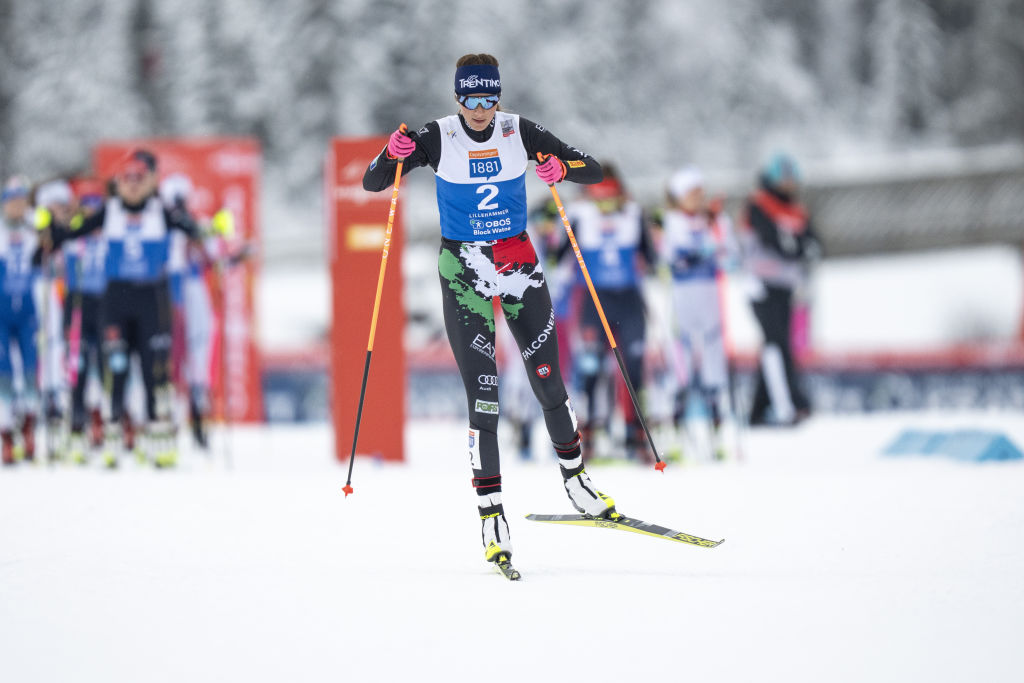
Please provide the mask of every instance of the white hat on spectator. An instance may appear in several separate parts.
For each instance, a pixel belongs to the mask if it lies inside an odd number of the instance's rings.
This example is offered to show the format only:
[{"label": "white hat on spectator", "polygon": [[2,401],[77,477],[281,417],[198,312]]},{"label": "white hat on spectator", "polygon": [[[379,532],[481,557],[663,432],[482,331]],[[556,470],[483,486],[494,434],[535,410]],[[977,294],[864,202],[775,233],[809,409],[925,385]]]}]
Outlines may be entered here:
[{"label": "white hat on spectator", "polygon": [[704,177],[699,168],[694,165],[690,165],[676,171],[670,178],[668,184],[668,190],[673,199],[679,200],[691,191],[696,188],[704,186]]},{"label": "white hat on spectator", "polygon": [[45,182],[37,188],[35,198],[35,204],[39,207],[51,207],[59,205],[70,205],[73,201],[73,193],[70,186],[66,181],[58,179]]},{"label": "white hat on spectator", "polygon": [[192,182],[188,176],[182,173],[174,173],[169,175],[161,181],[159,189],[160,196],[164,204],[169,207],[173,206],[181,202],[182,204],[186,203],[193,191],[193,186]]}]

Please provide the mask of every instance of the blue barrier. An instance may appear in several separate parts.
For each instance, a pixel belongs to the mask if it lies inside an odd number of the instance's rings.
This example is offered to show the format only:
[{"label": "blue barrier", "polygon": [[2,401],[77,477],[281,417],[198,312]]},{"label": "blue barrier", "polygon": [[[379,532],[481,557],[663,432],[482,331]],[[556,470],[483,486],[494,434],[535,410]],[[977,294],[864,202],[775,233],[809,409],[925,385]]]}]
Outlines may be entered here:
[{"label": "blue barrier", "polygon": [[886,455],[894,456],[917,455],[939,455],[970,462],[1016,460],[1024,459],[1024,454],[1005,434],[975,430],[959,430],[946,432],[914,430],[904,430],[882,451]]}]

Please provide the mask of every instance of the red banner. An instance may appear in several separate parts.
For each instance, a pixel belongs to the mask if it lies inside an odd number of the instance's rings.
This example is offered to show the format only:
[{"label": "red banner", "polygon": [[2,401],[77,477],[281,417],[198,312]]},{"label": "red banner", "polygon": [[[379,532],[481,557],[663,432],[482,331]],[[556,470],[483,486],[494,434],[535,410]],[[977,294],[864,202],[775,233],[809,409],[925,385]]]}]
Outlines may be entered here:
[{"label": "red banner", "polygon": [[[386,143],[386,138],[333,139],[327,158],[325,169],[325,189],[333,305],[331,340],[332,407],[337,459],[347,463],[350,457],[377,285],[379,277],[392,192],[369,193],[362,189],[362,178],[366,167]],[[357,452],[391,460],[402,460],[404,456],[405,388],[405,360],[403,346],[405,316],[402,301],[402,247],[404,239],[400,212],[396,212],[391,239],[387,246],[387,263],[359,432]]]},{"label": "red banner", "polygon": [[[261,165],[261,148],[255,140],[239,138],[167,139],[104,141],[94,149],[93,161],[97,176],[104,179],[112,176],[127,154],[137,147],[149,149],[158,157],[160,178],[176,173],[186,174],[194,187],[188,208],[200,219],[207,219],[222,207],[234,213],[236,233],[224,246],[226,253],[237,253],[246,244],[255,254],[260,242],[259,201]],[[219,420],[228,417],[232,421],[262,421],[263,413],[260,373],[261,368],[256,320],[255,290],[258,274],[258,260],[249,258],[234,266],[221,269],[218,282],[212,282],[219,274],[211,272],[211,297],[217,320],[212,356],[211,385],[214,414]]]}]

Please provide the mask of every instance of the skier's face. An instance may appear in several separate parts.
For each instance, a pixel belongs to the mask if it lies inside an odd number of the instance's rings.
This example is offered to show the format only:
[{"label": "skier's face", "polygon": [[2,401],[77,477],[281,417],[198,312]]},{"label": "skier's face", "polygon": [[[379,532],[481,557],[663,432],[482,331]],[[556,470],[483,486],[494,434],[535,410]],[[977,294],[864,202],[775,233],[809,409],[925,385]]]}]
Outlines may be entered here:
[{"label": "skier's face", "polygon": [[155,190],[156,182],[156,172],[129,169],[118,176],[117,181],[118,194],[125,203],[132,204],[138,204],[147,197]]},{"label": "skier's face", "polygon": [[68,224],[74,216],[74,209],[72,205],[67,203],[60,202],[58,203],[54,203],[46,207],[52,214],[59,223]]},{"label": "skier's face", "polygon": [[[493,120],[498,106],[493,106],[489,109],[484,109],[483,104],[479,104],[475,109],[468,109],[465,105],[459,102],[460,113],[471,129],[478,131],[482,131],[488,128]],[[469,95],[470,98],[483,98],[492,97],[492,94],[482,93]],[[460,96],[456,95],[456,101],[458,102]]]},{"label": "skier's face", "polygon": [[27,196],[19,196],[9,199],[3,203],[3,212],[6,219],[13,222],[21,219],[27,210],[28,206],[28,200]]},{"label": "skier's face", "polygon": [[797,180],[793,178],[786,178],[777,184],[777,189],[785,195],[795,199],[799,193],[799,186]]},{"label": "skier's face", "polygon": [[702,187],[695,187],[682,196],[678,201],[678,207],[685,212],[691,214],[697,213],[704,206],[705,196],[704,191]]}]

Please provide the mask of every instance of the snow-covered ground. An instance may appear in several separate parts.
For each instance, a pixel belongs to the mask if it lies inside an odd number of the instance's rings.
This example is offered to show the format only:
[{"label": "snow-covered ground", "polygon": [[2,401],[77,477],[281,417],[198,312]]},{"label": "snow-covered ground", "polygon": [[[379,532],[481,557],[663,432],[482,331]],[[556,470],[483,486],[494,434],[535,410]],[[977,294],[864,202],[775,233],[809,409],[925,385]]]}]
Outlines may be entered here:
[{"label": "snow-covered ground", "polygon": [[4,681],[571,681],[1018,681],[1024,662],[1018,638],[1024,630],[1024,463],[968,464],[936,458],[884,458],[879,450],[903,428],[997,428],[1024,445],[1024,422],[1019,415],[894,414],[851,418],[817,417],[796,430],[749,432],[743,464],[671,466],[664,475],[631,466],[592,467],[593,478],[631,515],[727,542],[709,550],[614,531],[534,524],[521,518],[527,512],[570,512],[554,461],[521,463],[506,456],[503,486],[522,582],[507,583],[483,562],[461,423],[422,422],[408,425],[409,463],[395,466],[357,459],[350,498],[341,494],[347,470],[331,460],[331,435],[325,427],[233,429],[230,468],[226,466],[224,434],[219,434],[212,463],[190,455],[178,471],[160,472],[129,466],[118,472],[24,466],[0,471],[0,672]]}]

